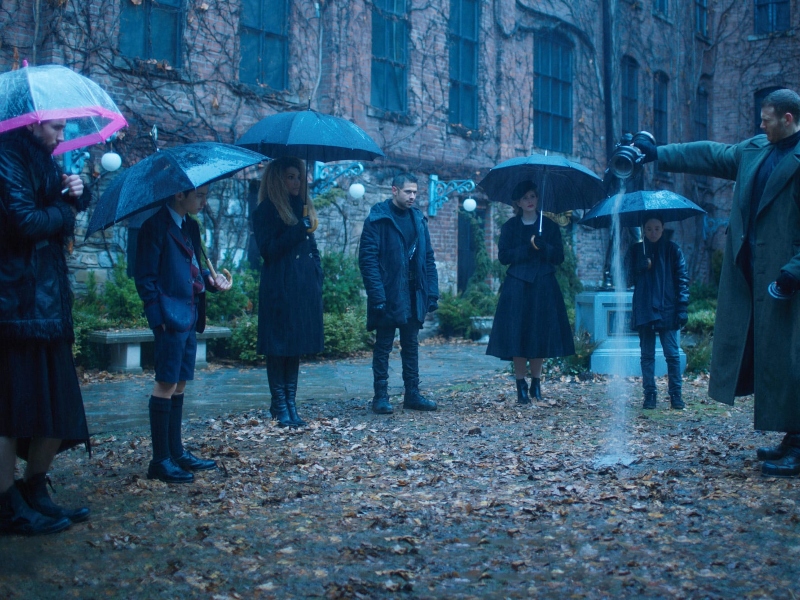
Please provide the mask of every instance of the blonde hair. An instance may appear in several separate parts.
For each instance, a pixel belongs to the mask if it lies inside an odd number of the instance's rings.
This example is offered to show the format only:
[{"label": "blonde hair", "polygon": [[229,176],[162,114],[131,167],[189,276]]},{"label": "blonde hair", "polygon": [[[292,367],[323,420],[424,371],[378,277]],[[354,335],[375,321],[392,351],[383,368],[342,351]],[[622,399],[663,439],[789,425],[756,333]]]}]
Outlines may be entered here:
[{"label": "blonde hair", "polygon": [[297,225],[298,219],[292,210],[289,200],[289,194],[284,179],[285,171],[290,168],[294,168],[298,170],[301,182],[300,197],[304,199],[305,209],[304,214],[309,217],[313,224],[318,220],[315,209],[308,192],[305,164],[301,159],[294,157],[282,157],[273,160],[268,164],[263,174],[259,190],[258,203],[268,199],[273,203],[282,221],[287,225]]}]

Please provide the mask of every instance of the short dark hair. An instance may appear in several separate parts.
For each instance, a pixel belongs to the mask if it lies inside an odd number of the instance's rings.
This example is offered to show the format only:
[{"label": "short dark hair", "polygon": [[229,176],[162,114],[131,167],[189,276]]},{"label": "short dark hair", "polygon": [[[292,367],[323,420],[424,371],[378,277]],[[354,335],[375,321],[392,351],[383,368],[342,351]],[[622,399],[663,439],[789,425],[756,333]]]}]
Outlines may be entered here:
[{"label": "short dark hair", "polygon": [[777,115],[781,116],[787,113],[791,113],[796,123],[800,120],[800,95],[789,89],[780,89],[772,92],[765,97],[761,103],[761,108],[772,107]]},{"label": "short dark hair", "polygon": [[538,189],[535,183],[531,180],[527,180],[519,183],[515,186],[511,193],[511,198],[512,202],[515,202],[523,197],[528,191],[532,190],[538,195]]},{"label": "short dark hair", "polygon": [[416,176],[411,173],[404,172],[398,174],[393,177],[392,183],[392,187],[401,188],[407,183],[412,183],[417,184],[418,180]]},{"label": "short dark hair", "polygon": [[658,220],[663,226],[665,221],[662,213],[654,211],[646,211],[643,216],[642,225],[646,224],[650,220]]}]

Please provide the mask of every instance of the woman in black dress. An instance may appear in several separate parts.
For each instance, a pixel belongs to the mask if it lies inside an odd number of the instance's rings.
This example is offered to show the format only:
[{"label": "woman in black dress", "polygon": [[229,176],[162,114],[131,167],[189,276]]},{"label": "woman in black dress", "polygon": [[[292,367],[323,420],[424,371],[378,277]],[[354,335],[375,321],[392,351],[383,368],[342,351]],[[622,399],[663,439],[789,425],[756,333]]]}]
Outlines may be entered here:
[{"label": "woman in black dress", "polygon": [[[487,353],[505,360],[513,360],[518,403],[529,404],[531,395],[541,402],[540,378],[544,358],[574,355],[574,343],[562,294],[555,276],[556,267],[564,261],[564,250],[558,225],[544,217],[540,233],[539,219],[543,218],[538,211],[538,192],[533,181],[524,181],[517,185],[512,192],[512,203],[515,215],[502,226],[497,255],[501,264],[509,265],[500,293]],[[531,374],[530,394],[525,376],[529,362]]]},{"label": "woman in black dress", "polygon": [[269,163],[262,178],[259,194],[259,203],[252,217],[254,235],[264,263],[261,270],[258,317],[258,353],[266,355],[271,401],[270,412],[281,427],[299,427],[306,424],[298,415],[295,402],[298,379],[300,356],[318,353],[323,351],[322,272],[320,258],[313,233],[317,225],[316,212],[307,190],[306,169],[302,160],[292,157],[281,157]]}]

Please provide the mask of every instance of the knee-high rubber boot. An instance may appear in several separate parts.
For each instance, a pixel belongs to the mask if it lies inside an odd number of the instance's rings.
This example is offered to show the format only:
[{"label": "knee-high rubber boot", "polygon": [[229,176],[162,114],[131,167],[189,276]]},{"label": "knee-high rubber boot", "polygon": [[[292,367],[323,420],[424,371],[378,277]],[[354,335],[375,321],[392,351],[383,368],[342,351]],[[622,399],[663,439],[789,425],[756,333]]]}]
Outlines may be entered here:
[{"label": "knee-high rubber boot", "polygon": [[285,382],[284,379],[284,357],[276,356],[267,356],[267,368],[268,380],[271,397],[271,403],[270,412],[280,427],[286,427],[291,425],[291,419],[287,408]]},{"label": "knee-high rubber boot", "polygon": [[286,394],[286,404],[290,419],[290,424],[294,427],[302,427],[306,425],[305,421],[298,416],[296,405],[296,394],[298,382],[299,370],[299,357],[286,357],[284,371],[286,386],[285,384]]}]

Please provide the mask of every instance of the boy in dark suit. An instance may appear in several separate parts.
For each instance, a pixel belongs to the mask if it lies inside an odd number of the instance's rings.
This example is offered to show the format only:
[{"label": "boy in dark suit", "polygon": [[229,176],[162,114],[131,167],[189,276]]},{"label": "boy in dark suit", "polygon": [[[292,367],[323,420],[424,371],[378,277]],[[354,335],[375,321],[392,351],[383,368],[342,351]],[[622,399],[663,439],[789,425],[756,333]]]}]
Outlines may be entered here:
[{"label": "boy in dark suit", "polygon": [[196,332],[204,329],[204,313],[205,291],[227,291],[233,284],[223,275],[211,276],[208,270],[201,269],[200,258],[202,252],[199,225],[186,214],[197,214],[206,204],[208,185],[193,190],[177,193],[154,215],[144,222],[139,234],[135,268],[135,279],[137,290],[144,303],[145,314],[155,336],[155,384],[149,403],[153,456],[148,469],[148,478],[171,483],[190,483],[195,478],[191,472],[216,468],[216,461],[197,458],[182,447],[181,436],[182,411],[186,381],[193,379],[196,354]]}]

